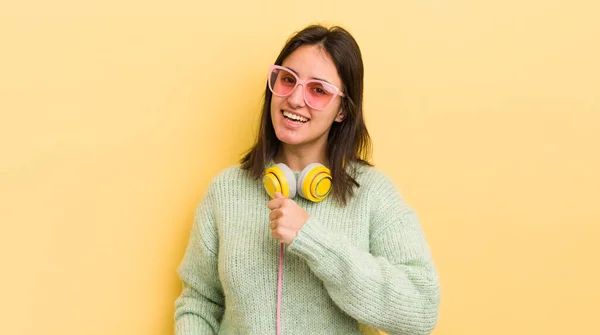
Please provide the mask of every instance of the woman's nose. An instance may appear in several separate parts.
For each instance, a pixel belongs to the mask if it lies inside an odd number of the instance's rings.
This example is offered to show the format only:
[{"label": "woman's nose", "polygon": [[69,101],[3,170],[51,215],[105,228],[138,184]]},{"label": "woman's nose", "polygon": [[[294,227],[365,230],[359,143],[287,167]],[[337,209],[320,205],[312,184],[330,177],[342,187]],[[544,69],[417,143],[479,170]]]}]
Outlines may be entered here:
[{"label": "woman's nose", "polygon": [[305,105],[304,96],[304,85],[297,85],[293,91],[292,91],[288,97],[288,102],[290,103],[291,107],[302,107]]}]

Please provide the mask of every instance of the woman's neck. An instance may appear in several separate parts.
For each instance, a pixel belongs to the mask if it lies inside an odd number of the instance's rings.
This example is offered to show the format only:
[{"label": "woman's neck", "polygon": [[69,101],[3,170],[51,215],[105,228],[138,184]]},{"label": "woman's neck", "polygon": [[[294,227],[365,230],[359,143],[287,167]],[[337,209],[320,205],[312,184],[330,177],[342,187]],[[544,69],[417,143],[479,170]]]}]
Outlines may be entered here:
[{"label": "woman's neck", "polygon": [[291,146],[281,142],[281,146],[273,159],[275,163],[284,163],[294,171],[301,171],[303,168],[312,163],[320,163],[327,166],[329,166],[325,149],[320,150],[316,150],[313,148],[304,148],[295,146]]}]

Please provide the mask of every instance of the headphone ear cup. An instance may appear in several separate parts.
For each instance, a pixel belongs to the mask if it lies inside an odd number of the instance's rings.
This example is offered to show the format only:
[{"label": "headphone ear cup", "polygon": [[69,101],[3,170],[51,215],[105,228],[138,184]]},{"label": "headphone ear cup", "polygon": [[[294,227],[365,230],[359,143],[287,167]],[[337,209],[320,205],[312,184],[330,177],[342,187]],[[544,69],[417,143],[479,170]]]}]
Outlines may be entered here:
[{"label": "headphone ear cup", "polygon": [[297,191],[300,196],[308,200],[315,202],[319,202],[325,199],[332,189],[332,179],[330,170],[322,164],[316,163],[311,163],[302,170],[297,182]]},{"label": "headphone ear cup", "polygon": [[293,172],[287,165],[280,163],[267,168],[263,177],[263,185],[266,191],[271,198],[275,198],[275,192],[281,192],[286,198],[294,198],[297,191],[297,183]]},{"label": "headphone ear cup", "polygon": [[297,184],[295,176],[292,170],[286,165],[282,163],[278,163],[277,165],[281,170],[284,174],[288,182],[289,186],[289,194],[287,195],[283,194],[288,198],[294,198],[297,194]]}]

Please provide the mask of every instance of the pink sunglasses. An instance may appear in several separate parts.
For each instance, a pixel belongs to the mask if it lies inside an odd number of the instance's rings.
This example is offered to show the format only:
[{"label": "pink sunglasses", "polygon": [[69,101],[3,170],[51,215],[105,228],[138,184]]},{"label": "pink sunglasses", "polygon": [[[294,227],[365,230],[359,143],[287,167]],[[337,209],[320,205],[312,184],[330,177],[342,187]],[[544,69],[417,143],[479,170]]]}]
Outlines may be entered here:
[{"label": "pink sunglasses", "polygon": [[338,96],[345,97],[338,87],[325,81],[312,79],[308,80],[301,80],[294,72],[287,68],[276,65],[272,65],[269,70],[268,81],[269,88],[274,95],[285,97],[290,95],[299,85],[303,86],[304,99],[307,105],[316,110],[323,110]]}]

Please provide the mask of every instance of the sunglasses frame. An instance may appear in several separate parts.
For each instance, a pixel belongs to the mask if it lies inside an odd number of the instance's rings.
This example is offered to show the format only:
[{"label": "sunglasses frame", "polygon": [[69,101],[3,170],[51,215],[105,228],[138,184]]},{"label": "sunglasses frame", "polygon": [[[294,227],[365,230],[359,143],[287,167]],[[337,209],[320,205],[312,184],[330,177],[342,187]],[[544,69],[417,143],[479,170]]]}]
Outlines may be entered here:
[{"label": "sunglasses frame", "polygon": [[[326,109],[337,96],[345,97],[345,94],[336,86],[328,82],[321,80],[313,79],[305,80],[301,80],[293,71],[288,68],[282,66],[276,65],[272,65],[269,69],[268,76],[267,80],[268,86],[272,94],[281,97],[285,97],[291,95],[298,86],[302,84],[303,90],[303,96],[305,103],[313,109],[318,110],[322,110]],[[322,85],[332,87],[334,90],[331,100],[322,108],[316,108],[309,103],[306,94],[306,85],[312,82],[322,84]],[[283,70],[290,73],[296,80],[295,85],[288,94],[284,95],[278,94],[274,92],[271,82],[271,76],[275,70]]]}]

